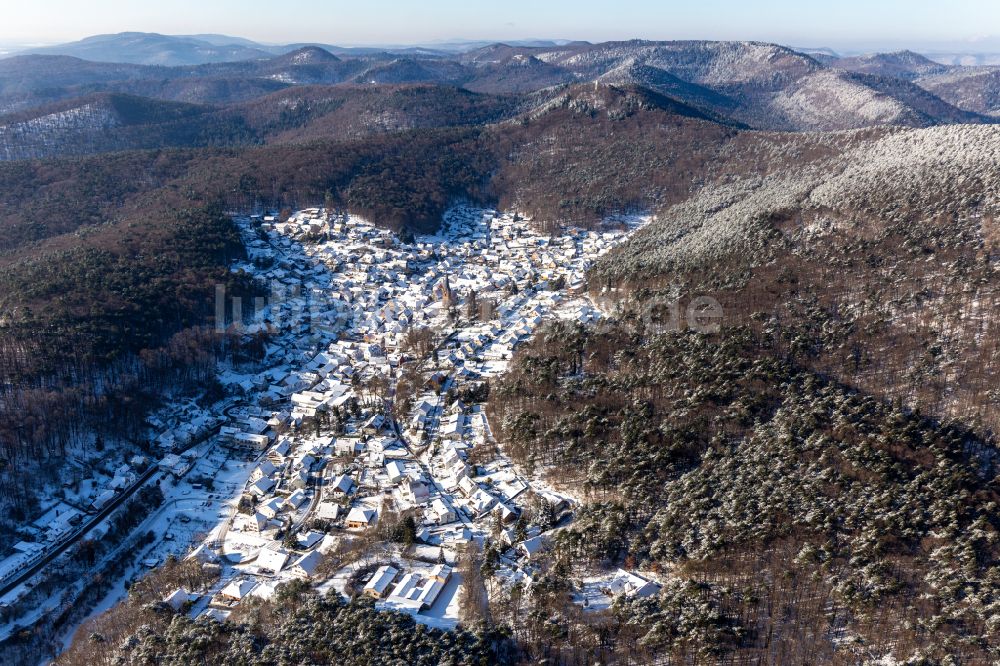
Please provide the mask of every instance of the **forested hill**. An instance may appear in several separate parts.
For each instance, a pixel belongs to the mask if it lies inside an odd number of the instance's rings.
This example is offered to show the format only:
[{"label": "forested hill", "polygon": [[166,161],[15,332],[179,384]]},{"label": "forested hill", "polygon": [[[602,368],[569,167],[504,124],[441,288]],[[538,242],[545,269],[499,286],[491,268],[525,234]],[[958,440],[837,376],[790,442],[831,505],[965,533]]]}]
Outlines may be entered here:
[{"label": "forested hill", "polygon": [[633,306],[643,311],[645,304],[708,293],[721,303],[728,323],[780,330],[782,339],[805,365],[878,396],[944,419],[957,418],[991,432],[996,430],[996,336],[996,221],[1000,208],[1000,154],[996,129],[961,126],[885,134],[840,144],[844,136],[822,138],[819,157],[806,168],[732,179],[722,188],[706,188],[684,203],[664,209],[659,219],[594,268],[592,288],[617,287],[616,297],[636,296]]},{"label": "forested hill", "polygon": [[[549,597],[551,622],[578,632],[570,643],[537,626],[528,628],[537,655],[556,651],[565,662],[607,648],[643,661],[717,659],[722,662],[855,663],[888,655],[899,661],[986,663],[997,658],[997,504],[995,363],[996,217],[1000,200],[1000,155],[994,128],[953,127],[792,137],[736,132],[726,143],[730,154],[742,145],[741,160],[715,162],[701,172],[704,186],[680,203],[662,206],[656,219],[598,262],[590,272],[590,295],[613,316],[592,330],[563,323],[542,332],[516,356],[513,371],[490,392],[491,422],[508,453],[558,486],[581,494],[586,507],[555,541],[553,558],[585,571],[623,565],[660,573],[670,593],[614,609],[614,630],[597,622],[583,631],[566,597]],[[707,320],[687,309],[707,297],[714,305]]]},{"label": "forested hill", "polygon": [[719,333],[659,332],[636,320],[607,323],[596,330],[561,323],[541,332],[518,356],[512,372],[490,393],[491,420],[507,450],[527,469],[544,470],[552,484],[582,494],[586,504],[574,523],[555,538],[553,559],[583,570],[623,564],[660,572],[672,593],[615,608],[616,624],[578,628],[573,642],[560,640],[550,626],[577,626],[571,601],[549,610],[547,626],[529,625],[530,643],[539,654],[555,651],[564,662],[602,651],[652,664],[663,659],[790,663],[850,663],[888,653],[901,661],[922,654],[933,663],[950,655],[964,663],[986,663],[996,656],[998,528],[996,472],[993,441],[958,424],[942,424],[832,382],[797,365],[777,330],[757,332],[744,327],[723,327]]}]

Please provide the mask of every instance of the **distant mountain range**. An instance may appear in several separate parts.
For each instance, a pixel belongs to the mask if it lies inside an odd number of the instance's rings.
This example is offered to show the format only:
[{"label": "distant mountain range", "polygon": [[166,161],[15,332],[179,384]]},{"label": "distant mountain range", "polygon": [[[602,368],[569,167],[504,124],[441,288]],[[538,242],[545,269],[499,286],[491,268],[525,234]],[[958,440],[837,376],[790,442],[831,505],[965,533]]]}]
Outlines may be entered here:
[{"label": "distant mountain range", "polygon": [[[345,47],[319,43],[297,43],[282,45],[264,44],[243,38],[216,34],[180,35],[166,35],[155,33],[125,32],[91,36],[78,41],[58,45],[21,48],[10,47],[0,50],[0,55],[9,54],[65,55],[96,62],[108,62],[146,65],[179,66],[258,59],[280,55],[308,46],[317,46],[334,53],[361,55],[383,52],[405,53],[442,54],[462,52],[489,46],[493,42],[485,41],[460,40],[423,45],[384,47]],[[530,39],[511,42],[513,46],[540,47],[552,47],[568,44],[569,40],[552,40]]]},{"label": "distant mountain range", "polygon": [[27,49],[24,53],[71,56],[97,62],[113,62],[152,65],[174,66],[245,60],[271,56],[275,54],[250,41],[218,35],[180,36],[170,36],[151,33],[127,32],[123,33],[91,36],[76,42],[47,47]]},{"label": "distant mountain range", "polygon": [[813,55],[819,54],[837,57],[855,57],[886,52],[896,52],[904,50],[914,51],[940,64],[956,66],[971,66],[1000,65],[1000,37],[992,36],[975,39],[922,42],[903,42],[862,43],[846,44],[835,48],[823,47],[797,47],[796,50]]},{"label": "distant mountain range", "polygon": [[[286,44],[263,43],[240,37],[218,34],[170,35],[139,32],[125,32],[113,34],[96,35],[74,42],[52,45],[0,44],[0,57],[27,54],[67,55],[93,61],[152,65],[177,66],[236,61],[279,55],[307,46],[317,46],[339,55],[367,55],[378,53],[445,55],[467,52],[491,46],[497,42],[486,40],[452,40],[419,44],[348,47],[319,42],[301,42]],[[846,57],[850,58],[888,51],[910,49],[940,64],[955,66],[979,66],[1000,65],[1000,37],[990,37],[975,40],[899,45],[858,44],[841,48],[817,47],[793,47],[797,51],[812,56],[837,58]],[[546,48],[587,45],[589,42],[555,39],[524,39],[504,42],[507,46]]]},{"label": "distant mountain range", "polygon": [[[150,100],[137,107],[149,109],[164,101],[213,107],[197,118],[239,117],[246,105],[283,91],[283,98],[299,98],[296,88],[312,87],[303,97],[311,100],[327,95],[340,100],[342,92],[317,93],[314,87],[433,85],[464,89],[470,93],[506,97],[503,108],[523,112],[561,97],[566,87],[584,84],[643,89],[704,117],[733,126],[786,131],[829,131],[884,125],[919,127],[958,123],[990,123],[1000,114],[1000,68],[947,66],[910,51],[847,57],[814,51],[810,54],[769,43],[693,41],[671,42],[642,41],[529,45],[495,44],[459,51],[336,49],[313,45],[268,47],[217,35],[176,37],[131,33],[93,38],[36,53],[0,59],[0,155],[31,156],[34,149],[9,143],[58,126],[65,140],[46,142],[46,156],[82,145],[99,152],[102,141],[72,142],[64,131],[88,132],[87,119],[102,123],[91,113],[76,114],[68,126],[64,120],[73,108],[92,107],[94,95],[119,95]],[[405,128],[414,125],[407,118],[410,108],[391,108],[392,122],[367,115],[350,122],[352,131],[365,133],[362,125]],[[257,134],[234,130],[228,119],[220,137],[198,133],[196,145],[266,140]],[[107,149],[121,149],[122,143],[112,140]]]}]

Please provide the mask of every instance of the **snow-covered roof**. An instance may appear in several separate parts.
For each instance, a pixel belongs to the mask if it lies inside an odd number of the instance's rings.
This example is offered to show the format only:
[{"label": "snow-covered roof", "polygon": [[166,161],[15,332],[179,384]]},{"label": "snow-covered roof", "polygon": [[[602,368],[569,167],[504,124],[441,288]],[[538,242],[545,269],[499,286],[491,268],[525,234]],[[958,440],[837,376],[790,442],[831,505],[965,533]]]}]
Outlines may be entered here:
[{"label": "snow-covered roof", "polygon": [[547,540],[542,534],[528,539],[520,544],[518,548],[522,549],[525,554],[529,559],[535,556],[547,544]]},{"label": "snow-covered roof", "polygon": [[176,611],[179,611],[190,599],[189,593],[183,588],[178,588],[163,599],[164,602]]},{"label": "snow-covered roof", "polygon": [[222,589],[221,594],[224,596],[235,599],[242,599],[246,596],[253,590],[257,583],[248,579],[235,579]]},{"label": "snow-covered roof", "polygon": [[372,577],[364,587],[364,591],[369,592],[373,592],[379,596],[383,596],[386,590],[398,574],[398,570],[391,566],[384,565],[378,568]]},{"label": "snow-covered roof", "polygon": [[655,594],[659,591],[660,585],[652,581],[646,579],[638,575],[619,568],[615,573],[615,575],[608,587],[612,594],[617,595],[623,594],[629,597],[634,597],[641,598]]},{"label": "snow-covered roof", "polygon": [[289,554],[284,549],[266,547],[261,550],[257,557],[256,564],[260,569],[266,569],[275,573],[280,572],[289,558]]},{"label": "snow-covered roof", "polygon": [[317,508],[317,514],[320,519],[327,520],[335,520],[340,516],[341,506],[333,502],[321,502]]},{"label": "snow-covered roof", "polygon": [[353,480],[351,477],[342,474],[336,478],[331,486],[331,492],[337,492],[346,494],[350,491],[354,484]]},{"label": "snow-covered roof", "polygon": [[284,501],[287,505],[297,509],[302,504],[307,500],[304,490],[299,489],[290,494],[288,498]]},{"label": "snow-covered roof", "polygon": [[375,511],[361,507],[356,506],[351,508],[346,518],[347,522],[365,523],[366,524],[370,523],[373,519],[375,515]]},{"label": "snow-covered roof", "polygon": [[312,551],[299,558],[292,566],[297,572],[310,578],[315,572],[323,557],[321,553],[317,551]]},{"label": "snow-covered roof", "polygon": [[305,533],[300,533],[297,537],[297,543],[299,548],[303,550],[312,548],[323,539],[323,533],[315,531],[309,531]]}]

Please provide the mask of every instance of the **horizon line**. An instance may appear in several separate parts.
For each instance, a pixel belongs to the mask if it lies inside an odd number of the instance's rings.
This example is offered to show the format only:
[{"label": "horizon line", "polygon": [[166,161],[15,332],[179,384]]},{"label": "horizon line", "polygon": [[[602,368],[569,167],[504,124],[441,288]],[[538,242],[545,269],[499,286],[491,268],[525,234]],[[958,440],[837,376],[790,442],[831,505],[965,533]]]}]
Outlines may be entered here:
[{"label": "horizon line", "polygon": [[[127,34],[152,35],[173,38],[187,38],[198,39],[204,36],[226,37],[263,47],[276,48],[298,45],[354,49],[411,49],[482,44],[491,45],[497,44],[522,45],[532,42],[546,42],[559,46],[576,43],[591,44],[637,41],[660,42],[706,41],[711,42],[754,42],[774,44],[795,50],[818,51],[849,51],[853,53],[909,50],[920,53],[950,54],[961,46],[973,48],[979,43],[998,40],[984,51],[968,51],[969,54],[1000,54],[1000,35],[992,35],[953,39],[928,40],[892,38],[887,39],[878,47],[874,40],[857,40],[852,42],[812,45],[805,41],[752,38],[740,38],[682,37],[663,39],[644,37],[616,38],[599,40],[580,38],[521,37],[504,39],[455,37],[413,42],[336,42],[320,40],[286,41],[264,41],[232,34],[212,32],[171,33],[139,30],[122,30],[124,31],[96,33],[65,41],[7,41],[0,38],[0,54],[8,55],[27,50],[65,46],[98,37],[112,37]],[[253,46],[235,41],[230,44],[219,44],[219,46]]]}]

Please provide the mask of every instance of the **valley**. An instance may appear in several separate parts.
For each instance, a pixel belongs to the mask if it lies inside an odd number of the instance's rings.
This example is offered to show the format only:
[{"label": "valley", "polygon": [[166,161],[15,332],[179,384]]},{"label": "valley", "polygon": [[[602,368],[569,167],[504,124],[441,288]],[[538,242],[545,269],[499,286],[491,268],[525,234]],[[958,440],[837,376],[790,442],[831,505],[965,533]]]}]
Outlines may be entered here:
[{"label": "valley", "polygon": [[[517,345],[552,318],[588,325],[602,316],[583,291],[585,269],[644,220],[634,217],[606,221],[606,232],[565,230],[559,236],[540,236],[524,219],[480,209],[455,208],[435,236],[416,236],[411,245],[358,219],[306,210],[278,223],[272,217],[239,218],[250,261],[233,267],[272,285],[266,304],[232,324],[246,336],[269,330],[268,352],[258,368],[222,369],[221,382],[235,394],[206,418],[225,425],[205,442],[156,462],[155,475],[166,500],[144,524],[155,535],[132,565],[154,566],[168,557],[191,558],[218,568],[218,579],[205,589],[172,591],[168,603],[222,621],[246,598],[270,598],[280,583],[301,580],[349,597],[367,593],[387,608],[411,613],[419,623],[453,630],[477,604],[460,600],[471,594],[462,578],[489,560],[501,585],[528,585],[537,573],[531,560],[550,538],[542,526],[565,525],[578,501],[518,472],[498,447],[484,409],[489,383],[503,374]],[[625,595],[637,584],[651,595],[657,583],[621,572]],[[178,446],[175,427],[158,439],[165,451]],[[168,409],[151,419],[156,424],[187,413]],[[609,574],[605,586],[592,582],[597,599],[619,579]]]},{"label": "valley", "polygon": [[1000,659],[1000,536],[998,463],[1000,134],[994,66],[962,66],[907,51],[846,55],[755,41],[550,41],[374,48],[263,44],[221,36],[124,33],[0,58],[0,536],[0,662],[73,666],[213,663],[464,664],[981,664]]}]

